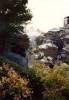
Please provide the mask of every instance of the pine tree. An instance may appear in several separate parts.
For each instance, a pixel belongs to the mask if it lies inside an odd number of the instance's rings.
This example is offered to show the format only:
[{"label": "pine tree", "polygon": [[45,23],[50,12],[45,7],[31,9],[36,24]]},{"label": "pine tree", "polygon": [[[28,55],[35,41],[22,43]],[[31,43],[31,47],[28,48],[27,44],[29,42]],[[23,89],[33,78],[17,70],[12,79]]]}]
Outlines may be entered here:
[{"label": "pine tree", "polygon": [[[7,41],[8,42],[7,40],[14,41],[15,43],[15,38],[13,37],[16,37],[17,39],[18,35],[19,34],[23,33],[23,28],[25,28],[21,26],[21,24],[25,24],[27,21],[31,20],[32,15],[31,15],[30,11],[27,7],[28,0],[0,0],[0,52],[1,54],[6,46]],[[12,36],[12,39],[10,39],[11,37],[9,36]]]}]

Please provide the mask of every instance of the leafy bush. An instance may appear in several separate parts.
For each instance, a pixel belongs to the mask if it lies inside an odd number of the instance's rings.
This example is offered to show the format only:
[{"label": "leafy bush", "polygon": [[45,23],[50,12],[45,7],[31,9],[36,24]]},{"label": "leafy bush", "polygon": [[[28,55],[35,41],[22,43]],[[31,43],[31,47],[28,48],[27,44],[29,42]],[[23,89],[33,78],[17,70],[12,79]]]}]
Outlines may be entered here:
[{"label": "leafy bush", "polygon": [[2,64],[4,65],[0,66],[0,100],[30,100],[31,92],[30,88],[29,87],[29,80],[26,79],[22,77],[17,73],[16,73],[14,69],[13,71],[13,68],[8,64]]},{"label": "leafy bush", "polygon": [[44,90],[43,93],[44,98],[48,98],[48,100],[68,100],[69,98],[67,95],[64,95],[63,95],[65,91],[67,93],[65,94],[69,94],[69,65],[63,64],[58,65],[60,66],[55,65],[54,69],[48,73],[48,74],[45,78],[44,84],[45,88],[45,92]]},{"label": "leafy bush", "polygon": [[42,90],[43,91],[44,90],[43,81],[42,82],[40,74],[44,75],[43,71],[42,70],[41,68],[40,70],[41,64],[39,65],[40,64],[35,64],[38,66],[33,65],[35,66],[32,66],[32,68],[28,68],[27,70],[24,70],[23,75],[24,76],[28,79],[29,79],[30,83],[29,85],[31,89],[32,88],[33,93],[32,96],[32,100],[43,100]]},{"label": "leafy bush", "polygon": [[29,77],[30,83],[30,87],[31,87],[33,91],[33,95],[32,96],[33,100],[69,100],[69,95],[68,97],[69,93],[69,65],[64,64],[60,63],[61,64],[55,65],[53,69],[51,69],[48,67],[44,65],[40,64],[33,64],[33,67],[24,72],[23,75],[25,75],[28,79]]},{"label": "leafy bush", "polygon": [[[7,65],[7,61],[5,66],[5,64],[0,64],[1,67],[0,68],[0,96],[2,98],[8,98],[8,97],[13,100],[26,100],[24,99],[31,100],[69,100],[69,65],[60,62],[60,63],[55,65],[53,69],[51,69],[47,66],[43,65],[45,64],[34,63],[32,67],[33,68],[29,68],[24,70],[19,69],[22,67],[20,67],[13,63],[14,64]],[[13,69],[14,68],[15,70],[16,68],[16,70],[19,74],[16,73]],[[4,61],[6,59],[1,59],[0,62]],[[34,92],[32,93],[31,94],[31,89]],[[10,66],[14,67],[12,69]],[[21,78],[22,77],[24,78]],[[25,98],[26,97],[28,98]]]}]

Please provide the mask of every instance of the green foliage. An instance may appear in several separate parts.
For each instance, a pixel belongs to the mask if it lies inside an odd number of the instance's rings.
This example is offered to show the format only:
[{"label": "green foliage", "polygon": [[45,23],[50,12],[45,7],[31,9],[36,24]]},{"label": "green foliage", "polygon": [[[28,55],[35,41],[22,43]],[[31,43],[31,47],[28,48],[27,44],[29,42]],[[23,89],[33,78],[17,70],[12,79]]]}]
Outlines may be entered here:
[{"label": "green foliage", "polygon": [[28,68],[28,69],[23,71],[23,76],[25,76],[28,80],[29,78],[30,84],[30,88],[32,88],[33,94],[32,95],[32,99],[35,100],[43,100],[42,92],[44,89],[44,87],[43,82],[45,81],[41,80],[41,76],[44,75],[43,71],[40,70],[43,70],[38,67],[38,66],[42,67],[40,66],[41,64],[40,65],[36,64],[37,66],[35,68],[35,64],[32,68]]},{"label": "green foliage", "polygon": [[68,95],[69,93],[69,86],[68,88],[69,81],[66,80],[69,80],[69,65],[64,64],[60,64],[59,66],[56,65],[52,71],[48,73],[48,75],[44,78],[46,78],[44,82],[45,90],[44,92],[43,90],[43,94],[46,99],[46,97],[50,100],[67,100],[68,97],[69,99],[69,97],[65,95],[63,95],[66,90],[66,94]]},{"label": "green foliage", "polygon": [[68,97],[69,93],[69,65],[63,64],[62,63],[58,65],[54,65],[56,66],[52,69],[48,68],[49,67],[41,64],[33,64],[33,67],[27,70],[24,74],[27,78],[29,78],[31,86],[30,84],[30,88],[31,87],[33,91],[33,96],[31,97],[36,98],[32,100],[36,100],[35,99],[37,100],[37,98],[40,100],[69,100],[69,95]]},{"label": "green foliage", "polygon": [[27,22],[26,21],[31,19],[31,15],[29,9],[28,10],[26,5],[28,2],[28,0],[7,0],[7,2],[4,0],[0,0],[0,19],[3,20],[3,21],[8,23],[9,22],[15,23],[18,24],[23,22]]},{"label": "green foliage", "polygon": [[[20,73],[21,77],[23,77],[23,79],[28,80],[29,80],[29,85],[28,83],[29,89],[30,87],[32,91],[33,91],[31,96],[31,100],[69,100],[69,65],[68,65],[64,63],[62,63],[55,65],[53,69],[50,69],[49,67],[42,64],[36,63],[36,64],[34,63],[32,67],[33,68],[24,69],[26,70],[20,69],[21,70],[17,69],[20,67],[14,64],[11,65],[11,63],[9,62],[6,63],[10,63],[10,66],[11,66],[15,69],[16,69],[17,72]],[[8,65],[5,66],[5,68],[2,68],[2,64],[1,62],[5,62],[6,61],[5,59],[1,59],[0,61],[1,66],[0,69],[1,75],[5,76],[7,68]],[[9,89],[11,90],[8,90],[10,94],[13,90]],[[18,85],[19,88],[21,88],[19,87],[23,85]],[[14,74],[15,76],[16,71]],[[9,71],[12,69],[8,68],[10,69]],[[1,78],[0,78],[1,80],[3,79]],[[4,69],[6,70],[3,70]],[[13,75],[12,76],[13,78]]]},{"label": "green foliage", "polygon": [[[29,9],[27,7],[28,0],[6,0],[8,1],[4,0],[0,0],[0,54],[2,54],[5,49],[13,47],[16,42],[17,38],[18,40],[19,34],[23,34],[25,32],[23,31],[24,27],[20,25],[24,24],[22,25],[26,24],[27,21],[31,20],[32,16]],[[25,38],[29,40],[26,40],[27,42],[28,45],[30,43],[28,41],[30,40],[27,38]],[[26,37],[28,37],[27,34]]]}]

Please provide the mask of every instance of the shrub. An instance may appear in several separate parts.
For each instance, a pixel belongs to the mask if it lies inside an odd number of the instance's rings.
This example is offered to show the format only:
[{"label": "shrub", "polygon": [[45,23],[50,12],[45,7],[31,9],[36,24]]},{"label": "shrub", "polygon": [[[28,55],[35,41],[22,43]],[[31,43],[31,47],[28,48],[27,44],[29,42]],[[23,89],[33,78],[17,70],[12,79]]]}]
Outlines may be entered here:
[{"label": "shrub", "polygon": [[2,64],[4,65],[0,66],[0,100],[30,100],[31,92],[30,88],[29,87],[29,80],[26,79],[22,77],[17,73],[16,73],[14,69],[13,71],[13,68],[8,64]]},{"label": "shrub", "polygon": [[69,65],[60,63],[61,64],[55,65],[53,69],[51,69],[48,67],[44,65],[40,64],[35,64],[31,67],[33,68],[28,69],[22,74],[25,75],[28,79],[29,77],[30,83],[30,87],[31,87],[33,91],[33,95],[32,96],[33,100],[69,100],[69,95],[68,97],[69,93]]},{"label": "shrub", "polygon": [[[0,94],[1,98],[6,98],[8,97],[13,100],[15,99],[17,100],[21,100],[22,97],[22,100],[26,100],[24,99],[30,100],[28,99],[33,100],[69,100],[69,65],[68,65],[64,63],[60,63],[55,65],[53,69],[51,69],[47,66],[43,65],[45,64],[34,63],[32,67],[33,68],[27,68],[29,69],[22,70],[18,66],[13,63],[13,64],[8,65],[3,64],[3,66],[1,63],[0,72]],[[14,68],[18,72],[16,72],[12,69]],[[11,68],[10,66],[12,65],[13,68]],[[31,91],[32,89],[33,93]],[[19,69],[21,70],[19,70],[17,69]]]},{"label": "shrub", "polygon": [[48,98],[48,100],[69,100],[69,96],[68,98],[69,92],[69,65],[63,64],[58,65],[60,66],[56,65],[55,65],[54,69],[52,71],[48,72],[48,73],[45,78],[44,83],[45,90],[43,91],[43,95],[45,99]]},{"label": "shrub", "polygon": [[[40,74],[44,75],[43,74],[43,73],[42,69],[39,68],[43,65],[39,64],[35,64],[38,66],[33,65],[35,66],[32,66],[32,68],[29,68],[23,72],[23,76],[25,76],[28,80],[29,78],[30,84],[29,83],[30,89],[31,87],[33,92],[32,96],[32,100],[43,100],[42,90],[43,91],[44,90],[43,81],[41,79],[41,75]],[[43,69],[44,69],[44,68],[43,67]]]}]

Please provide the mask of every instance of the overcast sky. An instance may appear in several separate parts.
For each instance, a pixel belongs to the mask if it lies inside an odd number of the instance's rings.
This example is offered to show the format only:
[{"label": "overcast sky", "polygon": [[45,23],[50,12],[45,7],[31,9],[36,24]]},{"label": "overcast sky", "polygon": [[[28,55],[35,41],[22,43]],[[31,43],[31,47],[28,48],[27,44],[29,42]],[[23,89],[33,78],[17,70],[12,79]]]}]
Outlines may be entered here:
[{"label": "overcast sky", "polygon": [[33,17],[31,22],[33,25],[33,27],[40,29],[42,31],[48,31],[48,30],[56,27],[63,26],[63,21],[64,17],[69,16],[69,0],[29,0],[29,1],[28,5],[32,12]]}]

